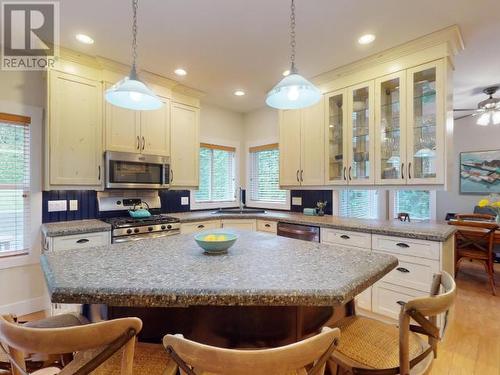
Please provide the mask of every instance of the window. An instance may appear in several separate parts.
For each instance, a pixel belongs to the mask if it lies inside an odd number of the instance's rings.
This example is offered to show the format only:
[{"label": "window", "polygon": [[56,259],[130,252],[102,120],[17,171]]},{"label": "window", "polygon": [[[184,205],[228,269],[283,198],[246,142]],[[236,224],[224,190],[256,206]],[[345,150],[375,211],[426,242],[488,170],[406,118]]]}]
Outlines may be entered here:
[{"label": "window", "polygon": [[231,147],[202,143],[199,152],[199,189],[194,194],[194,203],[234,202],[236,198],[235,189],[235,148]]},{"label": "window", "polygon": [[28,117],[0,113],[0,241],[0,256],[5,256],[29,252],[30,242],[30,210],[29,203],[30,181],[30,118]]},{"label": "window", "polygon": [[280,189],[279,182],[279,151],[278,144],[270,144],[262,146],[252,147],[249,150],[249,188],[247,196],[247,204],[250,206],[255,206],[269,208],[289,208],[288,197],[288,191]]},{"label": "window", "polygon": [[430,220],[435,218],[435,201],[433,192],[426,190],[400,190],[398,191],[394,191],[392,201],[393,203],[391,212],[392,218],[396,218],[398,213],[402,212],[410,214],[410,220]]},{"label": "window", "polygon": [[374,219],[378,218],[378,203],[379,195],[377,190],[343,190],[339,192],[339,215],[345,217],[349,217],[370,219]]}]

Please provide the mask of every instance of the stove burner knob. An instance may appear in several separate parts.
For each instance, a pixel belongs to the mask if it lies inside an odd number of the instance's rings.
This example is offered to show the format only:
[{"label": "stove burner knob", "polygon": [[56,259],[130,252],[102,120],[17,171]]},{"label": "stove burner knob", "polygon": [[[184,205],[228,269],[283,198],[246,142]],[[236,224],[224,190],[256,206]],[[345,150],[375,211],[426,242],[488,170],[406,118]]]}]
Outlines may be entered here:
[{"label": "stove burner knob", "polygon": [[148,227],[148,231],[151,231],[149,232],[153,231],[154,228],[152,227]]},{"label": "stove burner knob", "polygon": [[166,229],[166,226],[165,225],[161,225],[161,229],[164,230]]},{"label": "stove burner knob", "polygon": [[172,227],[172,225],[167,225],[167,229],[171,229]]},{"label": "stove burner knob", "polygon": [[126,233],[129,234],[133,233],[132,232],[132,229],[127,229]]},{"label": "stove burner knob", "polygon": [[139,231],[139,228],[135,228],[134,231],[134,233],[139,233],[140,229]]}]

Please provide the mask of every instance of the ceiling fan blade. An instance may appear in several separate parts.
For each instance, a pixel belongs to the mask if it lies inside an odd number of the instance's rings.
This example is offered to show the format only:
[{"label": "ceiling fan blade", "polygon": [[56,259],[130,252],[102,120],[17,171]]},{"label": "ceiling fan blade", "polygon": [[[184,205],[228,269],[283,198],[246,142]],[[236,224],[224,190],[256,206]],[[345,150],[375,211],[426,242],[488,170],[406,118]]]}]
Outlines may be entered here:
[{"label": "ceiling fan blade", "polygon": [[460,120],[465,118],[474,116],[476,114],[469,114],[467,115],[462,116],[455,118],[454,117],[454,121]]},{"label": "ceiling fan blade", "polygon": [[475,108],[473,109],[453,109],[453,111],[474,111],[478,109]]}]

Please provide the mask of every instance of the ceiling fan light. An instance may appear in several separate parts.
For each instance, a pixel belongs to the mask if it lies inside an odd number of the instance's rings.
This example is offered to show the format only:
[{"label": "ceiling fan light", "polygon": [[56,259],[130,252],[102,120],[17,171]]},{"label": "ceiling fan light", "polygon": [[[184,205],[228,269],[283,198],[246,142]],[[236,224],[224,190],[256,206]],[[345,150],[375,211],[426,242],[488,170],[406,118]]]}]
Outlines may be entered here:
[{"label": "ceiling fan light", "polygon": [[309,81],[297,73],[292,73],[285,77],[267,93],[266,104],[271,107],[279,109],[298,109],[307,107],[316,104],[321,98],[321,92]]},{"label": "ceiling fan light", "polygon": [[113,105],[124,108],[134,110],[155,110],[160,108],[163,104],[156,94],[137,78],[133,79],[129,77],[125,77],[106,91],[105,96],[106,100]]},{"label": "ceiling fan light", "polygon": [[494,125],[499,125],[500,123],[500,110],[496,110],[498,111],[494,111],[492,115],[492,120]]},{"label": "ceiling fan light", "polygon": [[488,111],[481,114],[476,122],[477,125],[482,126],[488,126],[490,123],[491,113]]}]

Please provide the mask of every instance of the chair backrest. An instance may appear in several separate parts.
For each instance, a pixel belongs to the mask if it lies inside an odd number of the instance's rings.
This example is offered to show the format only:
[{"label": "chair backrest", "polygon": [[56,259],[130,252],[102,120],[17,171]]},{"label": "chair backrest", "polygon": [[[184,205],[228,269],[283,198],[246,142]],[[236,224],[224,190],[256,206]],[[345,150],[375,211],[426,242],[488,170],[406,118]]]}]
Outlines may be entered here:
[{"label": "chair backrest", "polygon": [[499,227],[497,223],[492,221],[496,217],[488,214],[456,214],[456,220],[449,221],[449,224],[459,227],[455,234],[456,243],[455,246],[457,250],[464,248],[472,248],[486,252],[491,253],[493,252],[495,232]]},{"label": "chair backrest", "polygon": [[[219,348],[202,344],[188,340],[179,335],[166,335],[162,341],[168,352],[173,349],[178,357],[193,369],[196,374],[208,373],[222,375],[247,375],[270,374],[276,375],[303,374],[324,374],[324,365],[337,344],[340,337],[340,330],[325,327],[320,334],[296,343],[277,348],[257,350],[239,350]],[[318,362],[314,370],[307,372],[303,367]]]},{"label": "chair backrest", "polygon": [[[24,369],[24,353],[57,354],[92,351],[90,361],[94,360],[94,364],[99,365],[120,348],[129,345],[128,354],[132,353],[132,359],[128,358],[122,362],[127,363],[126,367],[131,369],[133,358],[133,347],[136,334],[142,329],[142,321],[137,318],[125,318],[72,327],[56,328],[37,328],[25,327],[14,322],[11,316],[0,316],[0,343],[7,346],[12,361],[17,362],[12,364],[15,373],[22,374]],[[75,357],[75,361],[71,362],[61,373],[63,374],[72,370],[77,370],[88,362]],[[126,371],[122,371],[123,375],[130,372]]]}]

